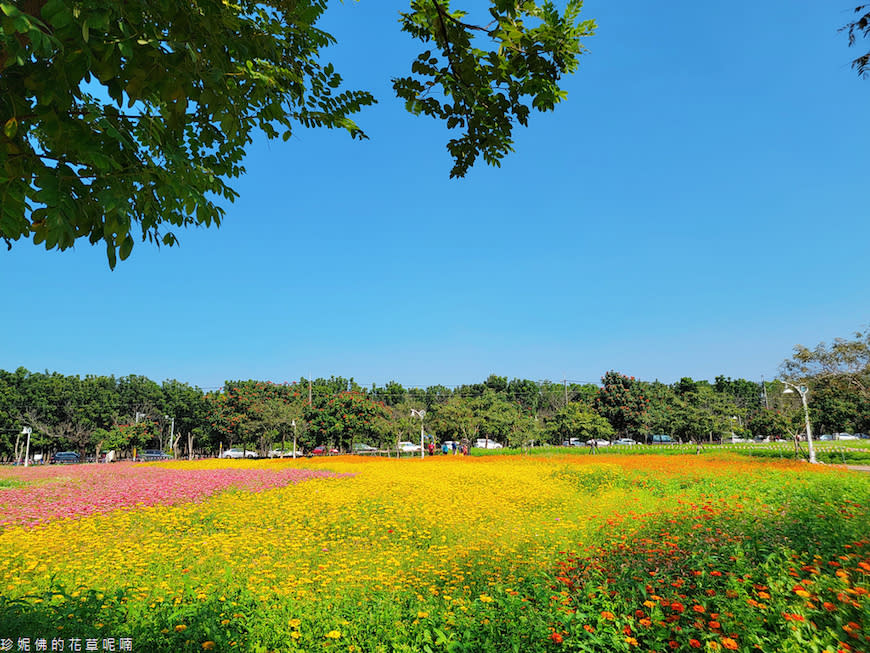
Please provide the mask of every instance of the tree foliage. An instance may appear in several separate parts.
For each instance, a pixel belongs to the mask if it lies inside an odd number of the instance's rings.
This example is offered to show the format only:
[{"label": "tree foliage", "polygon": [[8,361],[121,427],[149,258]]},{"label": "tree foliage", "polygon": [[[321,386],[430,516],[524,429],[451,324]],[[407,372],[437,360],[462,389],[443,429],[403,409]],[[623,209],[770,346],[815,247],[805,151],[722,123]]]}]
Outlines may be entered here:
[{"label": "tree foliage", "polygon": [[[299,126],[343,129],[356,139],[366,135],[351,117],[375,101],[370,92],[342,90],[342,78],[331,63],[322,62],[322,50],[336,41],[317,26],[328,0],[247,0],[186,3],[163,0],[26,0],[15,2],[0,1],[0,236],[8,244],[25,237],[50,249],[67,249],[80,239],[104,244],[110,267],[129,256],[137,239],[169,247],[177,242],[176,228],[219,225],[225,214],[219,203],[237,197],[229,182],[245,172],[241,161],[256,131],[286,141]],[[395,90],[412,112],[435,116],[464,133],[447,144],[455,163],[450,176],[463,176],[478,156],[495,165],[510,149],[513,124],[527,125],[530,107],[547,111],[565,96],[559,85],[560,76],[577,68],[581,37],[591,33],[594,24],[579,20],[580,0],[570,0],[564,13],[528,0],[491,0],[489,27],[472,26],[444,0],[412,0],[409,11],[401,15],[401,29],[424,42],[433,42],[440,55],[426,51],[413,63],[411,76],[395,80]]]},{"label": "tree foliage", "polygon": [[[865,4],[855,7],[853,11],[857,18],[840,29],[847,32],[849,46],[854,46],[858,37],[867,38],[870,34],[870,4]],[[859,75],[865,78],[868,76],[868,68],[870,68],[870,51],[855,58],[852,62],[852,67],[857,71]]]},{"label": "tree foliage", "polygon": [[613,371],[608,371],[602,379],[602,387],[595,400],[595,406],[598,413],[605,417],[620,434],[636,434],[642,432],[649,401],[644,395],[641,383],[634,378],[623,375]]}]

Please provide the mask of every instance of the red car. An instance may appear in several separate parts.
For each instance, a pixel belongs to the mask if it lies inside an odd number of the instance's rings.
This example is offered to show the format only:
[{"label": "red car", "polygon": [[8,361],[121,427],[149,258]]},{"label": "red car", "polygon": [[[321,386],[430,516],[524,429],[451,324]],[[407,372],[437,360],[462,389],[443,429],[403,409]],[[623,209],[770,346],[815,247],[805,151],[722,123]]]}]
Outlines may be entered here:
[{"label": "red car", "polygon": [[328,448],[322,445],[314,448],[311,452],[312,455],[338,454],[339,452],[336,448]]}]

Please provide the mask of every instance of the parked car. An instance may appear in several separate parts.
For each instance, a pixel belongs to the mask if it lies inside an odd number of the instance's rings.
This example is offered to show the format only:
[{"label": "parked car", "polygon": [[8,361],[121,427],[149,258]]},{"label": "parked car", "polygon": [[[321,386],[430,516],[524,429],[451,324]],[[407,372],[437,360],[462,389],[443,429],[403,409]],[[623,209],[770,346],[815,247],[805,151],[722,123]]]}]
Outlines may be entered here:
[{"label": "parked car", "polygon": [[[292,448],[288,450],[275,449],[268,452],[268,458],[279,458],[283,457],[288,458],[293,458],[293,452]],[[296,457],[300,457],[304,455],[302,448],[296,448]]]},{"label": "parked car", "polygon": [[72,451],[56,452],[50,460],[50,464],[68,464],[79,463],[81,460],[79,453]]},{"label": "parked car", "polygon": [[242,458],[257,458],[257,453],[252,450],[246,450],[239,448],[230,448],[232,449],[225,450],[221,456],[223,458],[241,459]]},{"label": "parked car", "polygon": [[409,453],[420,452],[421,449],[419,444],[415,444],[411,442],[405,441],[400,441],[398,444],[398,449],[400,452]]},{"label": "parked car", "polygon": [[481,438],[476,439],[473,446],[479,448],[495,449],[504,448],[501,444],[491,439]]},{"label": "parked car", "polygon": [[354,443],[352,450],[356,454],[370,454],[379,452],[377,448],[365,443]]},{"label": "parked car", "polygon": [[602,439],[591,439],[586,442],[586,446],[593,446],[601,447],[610,446],[610,441]]},{"label": "parked car", "polygon": [[571,439],[561,442],[561,446],[567,447],[572,446],[578,447],[583,446],[583,442],[578,438],[569,438]]},{"label": "parked car", "polygon": [[311,450],[311,454],[316,456],[319,455],[336,454],[340,453],[337,448],[320,445]]},{"label": "parked car", "polygon": [[854,435],[846,433],[837,433],[839,434],[835,434],[837,440],[856,440],[861,439],[856,435]]},{"label": "parked car", "polygon": [[832,441],[834,440],[834,436],[830,434],[821,434],[818,438],[819,441]]},{"label": "parked car", "polygon": [[169,460],[173,458],[169,455],[161,450],[144,450],[140,458],[144,461],[156,461]]},{"label": "parked car", "polygon": [[655,435],[651,435],[649,441],[652,444],[671,444],[675,443],[674,439],[670,435],[662,434],[657,434]]},{"label": "parked car", "polygon": [[613,442],[614,445],[624,445],[629,446],[638,444],[638,442],[631,438],[621,438]]}]

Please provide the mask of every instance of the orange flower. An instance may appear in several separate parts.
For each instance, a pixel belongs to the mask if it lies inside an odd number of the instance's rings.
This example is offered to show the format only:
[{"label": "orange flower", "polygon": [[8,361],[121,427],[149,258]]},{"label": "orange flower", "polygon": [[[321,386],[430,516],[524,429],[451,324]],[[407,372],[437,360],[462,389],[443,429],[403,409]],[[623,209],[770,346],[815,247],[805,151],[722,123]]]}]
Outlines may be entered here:
[{"label": "orange flower", "polygon": [[710,621],[708,626],[712,629],[718,629],[722,626],[721,625],[718,621]]},{"label": "orange flower", "polygon": [[684,605],[678,602],[673,602],[670,607],[675,612],[681,613],[684,611],[685,607]]},{"label": "orange flower", "polygon": [[733,639],[728,637],[722,638],[722,646],[727,649],[732,650],[737,650],[738,646],[737,642]]},{"label": "orange flower", "polygon": [[705,612],[705,608],[703,606],[699,605],[694,605],[692,609],[693,609],[693,611],[697,613],[702,614]]},{"label": "orange flower", "polygon": [[550,638],[553,642],[558,643],[562,643],[563,639],[562,635],[560,633],[554,632],[550,635]]},{"label": "orange flower", "polygon": [[588,632],[591,633],[595,632],[595,628],[592,626],[588,624],[587,624],[582,627]]},{"label": "orange flower", "polygon": [[616,616],[612,613],[608,611],[602,611],[600,616],[604,619],[610,620],[614,620]]},{"label": "orange flower", "polygon": [[633,646],[637,646],[638,644],[637,640],[635,638],[631,637],[626,637],[624,641],[628,643],[629,645]]},{"label": "orange flower", "polygon": [[695,639],[690,639],[689,641],[689,645],[693,648],[701,648],[701,643],[699,640]]}]

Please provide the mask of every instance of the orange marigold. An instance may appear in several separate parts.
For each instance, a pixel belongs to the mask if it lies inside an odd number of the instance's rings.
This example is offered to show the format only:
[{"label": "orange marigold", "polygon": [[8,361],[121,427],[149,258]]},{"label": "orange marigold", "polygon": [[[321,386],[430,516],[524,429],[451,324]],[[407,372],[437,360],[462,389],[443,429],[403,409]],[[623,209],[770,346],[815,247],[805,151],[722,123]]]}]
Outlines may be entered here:
[{"label": "orange marigold", "polygon": [[722,646],[727,649],[732,650],[737,650],[738,646],[737,642],[731,638],[727,637],[722,639]]}]

